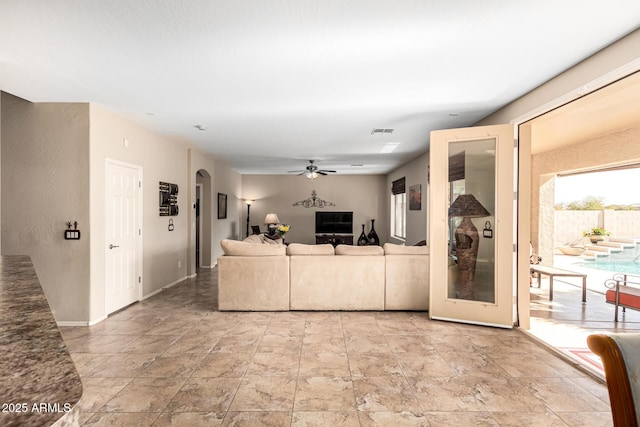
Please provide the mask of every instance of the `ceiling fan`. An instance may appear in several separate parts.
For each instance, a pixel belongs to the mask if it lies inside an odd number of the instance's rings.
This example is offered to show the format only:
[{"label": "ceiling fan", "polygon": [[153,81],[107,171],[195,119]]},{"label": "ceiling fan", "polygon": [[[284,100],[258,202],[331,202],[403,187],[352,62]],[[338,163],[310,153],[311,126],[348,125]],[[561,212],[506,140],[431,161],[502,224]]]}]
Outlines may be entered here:
[{"label": "ceiling fan", "polygon": [[298,175],[304,175],[308,178],[312,180],[318,177],[318,175],[327,175],[330,173],[336,173],[336,171],[334,170],[320,169],[314,164],[314,160],[309,160],[309,165],[306,166],[305,170],[300,170],[288,171],[288,173],[298,173]]}]

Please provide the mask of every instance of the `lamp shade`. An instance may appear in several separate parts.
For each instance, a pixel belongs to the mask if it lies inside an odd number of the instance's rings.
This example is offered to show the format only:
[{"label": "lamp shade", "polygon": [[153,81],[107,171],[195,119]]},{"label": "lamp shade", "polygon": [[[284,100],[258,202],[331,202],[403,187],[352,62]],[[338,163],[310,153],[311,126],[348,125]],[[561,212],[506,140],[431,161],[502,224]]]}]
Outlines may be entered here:
[{"label": "lamp shade", "polygon": [[268,213],[265,218],[264,223],[265,224],[277,224],[280,222],[278,218],[277,214],[273,213]]},{"label": "lamp shade", "polygon": [[448,213],[449,217],[465,217],[474,218],[490,216],[490,212],[483,206],[480,203],[472,194],[463,194],[458,196],[449,208]]}]

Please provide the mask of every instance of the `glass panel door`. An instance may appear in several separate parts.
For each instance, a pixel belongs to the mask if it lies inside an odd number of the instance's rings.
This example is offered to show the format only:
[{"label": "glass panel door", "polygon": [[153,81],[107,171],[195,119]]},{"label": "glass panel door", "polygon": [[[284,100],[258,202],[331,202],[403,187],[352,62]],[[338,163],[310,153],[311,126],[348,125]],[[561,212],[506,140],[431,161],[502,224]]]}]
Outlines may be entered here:
[{"label": "glass panel door", "polygon": [[513,226],[513,127],[508,125],[471,128],[431,132],[430,161],[431,181],[430,226],[431,267],[430,284],[431,291],[430,317],[440,319],[508,327],[513,325]]}]

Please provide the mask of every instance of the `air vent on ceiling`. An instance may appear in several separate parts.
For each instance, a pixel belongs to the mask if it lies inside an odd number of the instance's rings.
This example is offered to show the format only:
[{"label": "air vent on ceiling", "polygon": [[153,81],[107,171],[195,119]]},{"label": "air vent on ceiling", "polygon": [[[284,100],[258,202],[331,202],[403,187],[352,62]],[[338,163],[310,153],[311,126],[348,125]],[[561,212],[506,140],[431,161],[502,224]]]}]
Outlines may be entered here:
[{"label": "air vent on ceiling", "polygon": [[394,130],[395,129],[389,128],[373,128],[371,132],[371,135],[377,135],[388,134],[392,134]]}]

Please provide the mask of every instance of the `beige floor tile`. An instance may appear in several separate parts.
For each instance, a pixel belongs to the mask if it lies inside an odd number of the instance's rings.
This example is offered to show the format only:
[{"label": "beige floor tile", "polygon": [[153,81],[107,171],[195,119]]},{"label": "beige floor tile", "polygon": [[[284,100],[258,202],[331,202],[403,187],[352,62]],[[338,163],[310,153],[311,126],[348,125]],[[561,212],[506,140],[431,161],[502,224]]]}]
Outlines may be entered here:
[{"label": "beige floor tile", "polygon": [[296,376],[298,373],[300,360],[300,356],[295,353],[287,353],[283,354],[273,353],[256,353],[253,358],[247,371],[247,375],[278,376]]},{"label": "beige floor tile", "polygon": [[230,412],[251,411],[289,411],[293,410],[294,395],[296,392],[296,377],[273,376],[271,377],[259,377],[247,376],[242,380],[229,409]]},{"label": "beige floor tile", "polygon": [[[562,360],[520,331],[491,328],[431,320],[422,312],[217,312],[216,269],[198,270],[198,276],[131,306],[92,327],[65,327],[61,329],[84,383],[82,425],[125,425],[192,426],[205,425],[384,426],[549,425],[590,426],[612,426],[606,386]],[[105,412],[129,410],[134,412]]]},{"label": "beige floor tile", "polygon": [[168,354],[166,353],[158,357],[145,368],[141,376],[146,377],[166,378],[175,377],[190,377],[200,365],[206,354]]},{"label": "beige floor tile", "polygon": [[357,406],[359,411],[376,412],[391,412],[406,411],[413,412],[420,411],[419,405],[408,383],[404,377],[400,376],[388,376],[386,377],[369,377],[354,379],[353,382]]},{"label": "beige floor tile", "polygon": [[212,337],[207,335],[197,334],[192,335],[191,331],[186,333],[179,338],[170,346],[166,349],[166,354],[195,353],[209,353],[219,341],[221,337],[217,336]]},{"label": "beige floor tile", "polygon": [[299,377],[298,379],[295,397],[294,411],[310,411],[314,412],[325,411],[333,412],[334,411],[356,411],[356,407],[355,396],[351,379],[347,377]]},{"label": "beige floor tile", "polygon": [[169,403],[166,408],[166,412],[217,412],[226,411],[229,407],[242,379],[238,378],[191,378],[187,382],[177,393]]},{"label": "beige floor tile", "polygon": [[221,426],[225,415],[225,412],[195,412],[173,413],[168,413],[166,412],[161,414],[153,424],[154,427],[214,427]]},{"label": "beige floor tile", "polygon": [[146,427],[151,426],[158,417],[159,414],[155,413],[148,413],[141,412],[137,413],[98,413],[94,414],[83,424],[84,426],[125,427],[135,426],[138,427]]},{"label": "beige floor tile", "polygon": [[344,427],[359,427],[360,425],[357,411],[324,412],[303,411],[301,412],[293,412],[291,427],[314,427],[321,426]]},{"label": "beige floor tile", "polygon": [[500,426],[516,426],[539,427],[566,427],[566,423],[559,417],[551,412],[536,413],[526,412],[492,412],[491,414]]},{"label": "beige floor tile", "polygon": [[460,351],[454,352],[450,351],[444,352],[439,350],[437,346],[438,352],[447,362],[457,375],[462,376],[467,376],[486,377],[490,378],[501,377],[507,375],[505,370],[498,364],[491,359],[487,354],[479,352],[468,352]]},{"label": "beige floor tile", "polygon": [[137,337],[119,352],[122,353],[148,353],[146,354],[156,353],[160,354],[166,351],[180,336],[162,335],[144,335]]},{"label": "beige floor tile", "polygon": [[71,353],[85,353],[100,354],[117,353],[120,351],[133,341],[137,337],[134,335],[87,335],[65,341]]},{"label": "beige floor tile", "polygon": [[432,377],[453,376],[457,373],[438,352],[434,350],[428,350],[423,353],[401,353],[395,354],[395,358],[400,365],[403,374],[407,377]]},{"label": "beige floor tile", "polygon": [[457,427],[464,426],[487,427],[499,427],[498,423],[488,412],[439,412],[435,413],[425,413],[430,427]]},{"label": "beige floor tile", "polygon": [[128,384],[101,408],[99,412],[162,412],[171,399],[174,397],[186,381],[186,379],[172,378],[135,378]]},{"label": "beige floor tile", "polygon": [[290,426],[291,418],[291,412],[228,412],[221,426],[236,426],[240,427],[244,426],[249,427],[255,426],[268,427],[285,427]]},{"label": "beige floor tile", "polygon": [[346,353],[316,352],[308,352],[306,351],[302,353],[300,360],[299,376],[350,376],[349,364],[349,360]]},{"label": "beige floor tile", "polygon": [[155,354],[115,354],[86,374],[89,377],[111,377],[132,378],[142,374],[147,367],[159,356]]},{"label": "beige floor tile", "polygon": [[242,353],[255,352],[263,335],[240,336],[226,335],[219,339],[217,343],[214,346],[212,352],[219,352]]},{"label": "beige floor tile", "polygon": [[334,320],[316,320],[314,319],[306,320],[304,332],[304,335],[313,335],[334,336],[341,337],[343,336],[342,327],[339,317]]},{"label": "beige floor tile", "polygon": [[408,380],[423,411],[436,412],[475,412],[485,410],[485,406],[478,398],[478,392],[474,387],[476,382],[476,378],[449,377],[434,377],[412,378]]},{"label": "beige floor tile", "polygon": [[199,366],[193,374],[193,377],[216,377],[239,378],[243,376],[251,364],[254,354],[252,353],[212,353],[205,356],[201,361]]},{"label": "beige floor tile", "polygon": [[345,341],[348,353],[391,353],[391,348],[388,346],[386,337],[383,335],[371,335],[367,336],[350,336],[346,337]]},{"label": "beige floor tile", "polygon": [[[302,335],[289,335],[285,334],[281,335],[275,334],[270,334],[266,333],[262,338],[257,348],[257,352],[286,352],[287,350],[293,352],[300,352],[302,347],[303,337]],[[272,349],[279,347],[284,348],[279,350]]]},{"label": "beige floor tile", "polygon": [[385,426],[404,427],[429,427],[430,425],[425,415],[420,412],[413,412],[404,411],[400,412],[359,412],[360,424],[363,427]]},{"label": "beige floor tile", "polygon": [[402,335],[387,335],[386,338],[387,343],[392,352],[396,354],[404,353],[408,353],[416,357],[420,357],[421,354],[434,350],[434,347],[431,343],[431,337],[428,335],[414,335],[410,336]]},{"label": "beige floor tile", "polygon": [[569,413],[558,412],[557,415],[568,425],[572,427],[613,427],[613,422],[611,412],[607,411],[608,412],[567,412]]},{"label": "beige floor tile", "polygon": [[570,379],[566,378],[521,378],[519,380],[531,393],[541,401],[550,409],[555,412],[603,412],[609,410],[609,406]]},{"label": "beige floor tile", "polygon": [[319,352],[336,353],[346,353],[345,339],[342,335],[338,336],[328,335],[313,334],[303,336],[303,342],[302,351],[305,353]]},{"label": "beige floor tile", "polygon": [[381,377],[395,375],[402,375],[402,370],[394,355],[390,353],[349,353],[349,366],[352,377]]},{"label": "beige floor tile", "polygon": [[81,377],[83,377],[100,365],[109,359],[113,354],[102,354],[80,353],[71,353],[72,359],[77,370]]},{"label": "beige floor tile", "polygon": [[80,401],[80,407],[83,412],[98,412],[103,406],[106,403],[131,382],[132,378],[83,378],[82,381],[83,388],[82,397]]}]

